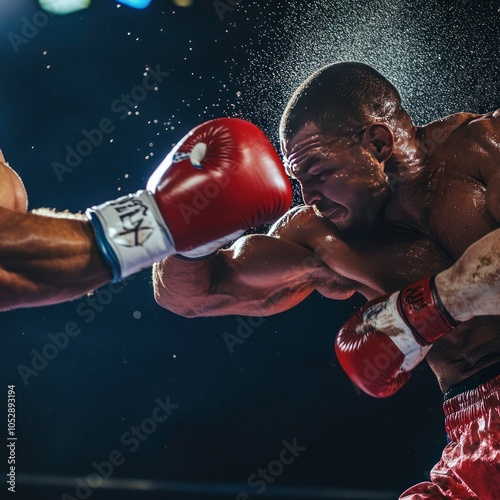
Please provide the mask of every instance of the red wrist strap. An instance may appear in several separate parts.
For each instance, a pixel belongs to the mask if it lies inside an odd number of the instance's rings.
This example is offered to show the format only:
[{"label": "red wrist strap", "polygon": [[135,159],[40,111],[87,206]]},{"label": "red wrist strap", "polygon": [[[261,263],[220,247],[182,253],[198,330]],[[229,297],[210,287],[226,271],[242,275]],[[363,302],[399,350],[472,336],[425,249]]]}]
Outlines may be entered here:
[{"label": "red wrist strap", "polygon": [[444,306],[436,289],[434,276],[431,277],[422,279],[403,289],[398,296],[397,304],[399,313],[411,330],[418,342],[422,345],[427,345],[432,343],[460,323],[454,320]]}]

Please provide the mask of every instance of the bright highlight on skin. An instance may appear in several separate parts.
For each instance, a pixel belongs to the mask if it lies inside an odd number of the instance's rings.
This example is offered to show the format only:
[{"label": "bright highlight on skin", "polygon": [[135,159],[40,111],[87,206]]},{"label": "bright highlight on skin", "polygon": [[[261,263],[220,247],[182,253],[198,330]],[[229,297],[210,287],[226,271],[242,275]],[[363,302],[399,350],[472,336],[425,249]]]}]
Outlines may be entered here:
[{"label": "bright highlight on skin", "polygon": [[73,13],[87,8],[91,5],[91,0],[39,0],[40,7],[46,11],[53,14],[63,15]]}]

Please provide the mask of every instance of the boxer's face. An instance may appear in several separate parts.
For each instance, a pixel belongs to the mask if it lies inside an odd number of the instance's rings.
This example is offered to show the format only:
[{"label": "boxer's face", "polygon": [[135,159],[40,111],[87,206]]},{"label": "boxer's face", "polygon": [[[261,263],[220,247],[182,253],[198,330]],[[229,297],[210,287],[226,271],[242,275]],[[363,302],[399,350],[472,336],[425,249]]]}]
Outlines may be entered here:
[{"label": "boxer's face", "polygon": [[314,124],[310,123],[303,127],[291,141],[284,148],[285,155],[291,174],[297,178],[301,184],[303,197],[306,204],[313,206],[315,210],[335,224],[342,231],[357,231],[370,226],[380,215],[382,206],[389,193],[389,183],[381,164],[362,143],[363,130],[358,135],[336,137],[326,136],[318,131]]},{"label": "boxer's face", "polygon": [[27,208],[27,194],[23,184],[20,178],[14,170],[7,165],[4,157],[0,150],[0,207],[6,208],[10,210],[21,212],[26,212]]}]

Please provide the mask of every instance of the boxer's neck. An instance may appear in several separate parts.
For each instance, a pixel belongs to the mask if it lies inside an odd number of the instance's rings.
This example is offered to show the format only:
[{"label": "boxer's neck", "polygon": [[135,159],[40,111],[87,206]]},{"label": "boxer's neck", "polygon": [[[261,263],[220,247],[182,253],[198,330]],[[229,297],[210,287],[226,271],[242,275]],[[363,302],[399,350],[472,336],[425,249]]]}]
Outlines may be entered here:
[{"label": "boxer's neck", "polygon": [[429,216],[438,193],[438,186],[446,165],[450,151],[450,140],[456,130],[470,118],[469,114],[459,113],[432,122],[422,127],[410,126],[395,130],[396,141],[393,155],[386,164],[385,170],[391,180],[391,194],[388,199],[384,216],[388,224],[395,223],[425,232],[429,227]]},{"label": "boxer's neck", "polygon": [[390,226],[404,227],[410,230],[420,230],[426,226],[428,209],[431,203],[432,194],[428,187],[434,184],[434,171],[429,160],[422,146],[421,129],[413,127],[395,130],[395,142],[393,155],[385,164],[385,172],[389,178],[390,192],[384,211],[384,221]]}]

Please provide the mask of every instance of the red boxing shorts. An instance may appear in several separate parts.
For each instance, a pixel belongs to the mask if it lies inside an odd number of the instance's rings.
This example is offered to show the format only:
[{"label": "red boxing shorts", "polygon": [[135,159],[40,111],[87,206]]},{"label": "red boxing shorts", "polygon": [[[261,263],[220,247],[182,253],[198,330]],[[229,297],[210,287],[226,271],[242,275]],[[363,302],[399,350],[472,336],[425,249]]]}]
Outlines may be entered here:
[{"label": "red boxing shorts", "polygon": [[468,379],[451,387],[445,395],[443,407],[445,415],[445,427],[450,442],[443,451],[441,459],[430,472],[431,481],[420,483],[410,488],[400,496],[400,500],[500,500],[500,362],[479,372]]}]

